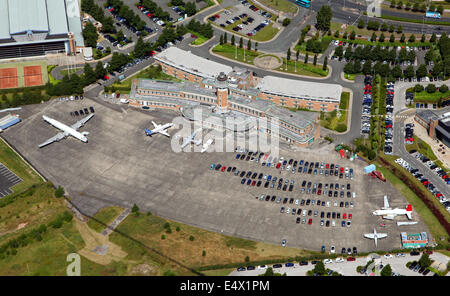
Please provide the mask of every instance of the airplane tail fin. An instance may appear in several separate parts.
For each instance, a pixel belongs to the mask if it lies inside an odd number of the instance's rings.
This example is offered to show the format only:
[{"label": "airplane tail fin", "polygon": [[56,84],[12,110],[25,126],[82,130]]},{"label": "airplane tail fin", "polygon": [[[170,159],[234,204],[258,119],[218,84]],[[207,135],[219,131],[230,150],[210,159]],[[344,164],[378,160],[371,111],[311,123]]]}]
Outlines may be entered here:
[{"label": "airplane tail fin", "polygon": [[409,209],[406,213],[407,218],[410,220],[412,219],[412,211],[409,211]]},{"label": "airplane tail fin", "polygon": [[406,209],[407,211],[411,212],[412,211],[412,207],[411,204],[409,204]]},{"label": "airplane tail fin", "polygon": [[144,130],[147,136],[151,136],[153,133],[151,130],[147,129]]}]

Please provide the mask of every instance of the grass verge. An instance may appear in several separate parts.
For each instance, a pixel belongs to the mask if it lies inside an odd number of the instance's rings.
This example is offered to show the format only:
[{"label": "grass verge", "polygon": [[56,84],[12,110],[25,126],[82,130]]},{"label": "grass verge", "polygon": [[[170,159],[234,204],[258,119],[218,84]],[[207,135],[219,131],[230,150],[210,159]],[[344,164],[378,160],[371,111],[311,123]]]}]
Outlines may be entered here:
[{"label": "grass verge", "polygon": [[[102,222],[107,225],[109,225],[116,218],[118,217],[123,210],[124,209],[116,206],[110,206],[112,207],[107,207],[102,209],[94,215],[94,218]],[[88,223],[87,223],[90,228],[98,232],[102,232],[105,228],[103,224],[101,224],[96,221],[91,219]]]}]

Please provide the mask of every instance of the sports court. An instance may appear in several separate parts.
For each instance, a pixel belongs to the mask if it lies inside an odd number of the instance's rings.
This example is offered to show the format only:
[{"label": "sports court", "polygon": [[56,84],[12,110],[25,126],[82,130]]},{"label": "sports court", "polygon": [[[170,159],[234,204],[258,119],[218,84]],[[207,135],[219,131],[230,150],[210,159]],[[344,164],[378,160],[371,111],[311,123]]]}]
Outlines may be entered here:
[{"label": "sports court", "polygon": [[9,62],[0,64],[0,89],[16,88],[36,86],[45,84],[48,80],[47,64],[46,61],[38,60],[37,61],[17,62]]}]

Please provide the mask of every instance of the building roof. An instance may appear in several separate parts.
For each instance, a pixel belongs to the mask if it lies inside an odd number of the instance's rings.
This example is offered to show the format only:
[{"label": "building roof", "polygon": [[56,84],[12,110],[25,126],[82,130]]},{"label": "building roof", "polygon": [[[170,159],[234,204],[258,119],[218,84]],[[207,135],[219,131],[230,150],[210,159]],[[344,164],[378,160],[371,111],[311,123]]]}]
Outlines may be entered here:
[{"label": "building roof", "polygon": [[417,112],[417,116],[423,120],[427,123],[429,124],[431,119],[437,119],[437,118],[436,114],[432,111],[427,109],[424,110],[419,112]]},{"label": "building roof", "polygon": [[28,31],[39,32],[45,32],[49,31],[49,28],[47,20],[47,9],[45,0],[8,0],[9,26],[10,34],[14,34],[23,33]]},{"label": "building roof", "polygon": [[284,108],[276,106],[277,105],[272,105],[270,109],[266,113],[267,116],[273,118],[278,118],[279,120],[300,128],[305,128],[311,124],[315,121],[319,114],[316,112],[302,111],[298,111],[294,112]]},{"label": "building roof", "polygon": [[232,71],[231,67],[203,58],[193,54],[189,51],[185,51],[174,46],[168,48],[160,53],[154,56],[155,59],[162,62],[183,70],[192,74],[200,76],[204,78],[213,78],[217,76],[221,71],[227,74]]},{"label": "building roof", "polygon": [[74,34],[74,38],[77,46],[85,46],[84,41],[82,34],[81,20],[80,11],[79,7],[78,0],[65,0],[66,4],[66,10],[67,20],[69,31],[73,33]]},{"label": "building roof", "polygon": [[320,83],[303,81],[295,79],[289,79],[272,76],[264,76],[256,87],[263,92],[277,95],[288,96],[296,98],[301,98],[316,99],[340,102],[340,99],[342,91],[342,86],[337,84]]},{"label": "building roof", "polygon": [[10,38],[9,29],[9,25],[8,6],[8,0],[0,0],[0,39],[8,39]]},{"label": "building roof", "polygon": [[67,22],[66,13],[65,1],[57,0],[47,0],[48,23],[49,30],[52,35],[68,33],[68,26]]}]

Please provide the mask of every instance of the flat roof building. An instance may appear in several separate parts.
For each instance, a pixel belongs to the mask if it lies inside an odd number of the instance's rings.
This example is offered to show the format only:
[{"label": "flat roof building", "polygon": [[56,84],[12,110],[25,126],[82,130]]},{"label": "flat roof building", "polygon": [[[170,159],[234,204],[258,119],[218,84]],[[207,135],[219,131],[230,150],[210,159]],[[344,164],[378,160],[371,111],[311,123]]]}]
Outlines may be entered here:
[{"label": "flat roof building", "polygon": [[[5,58],[15,58],[45,55],[46,52],[55,51],[70,53],[70,48],[80,47],[84,46],[82,34],[78,0],[0,0],[0,59]],[[69,46],[70,42],[76,43],[76,46]]]}]

